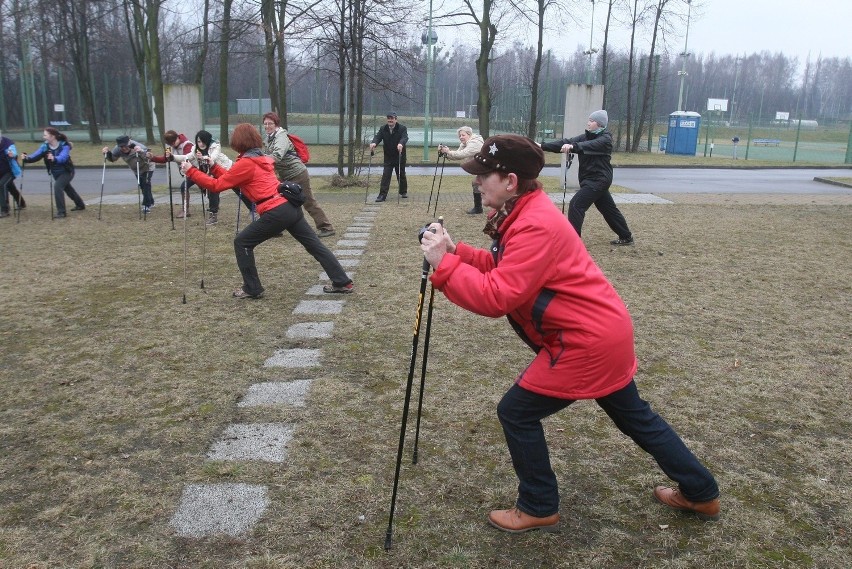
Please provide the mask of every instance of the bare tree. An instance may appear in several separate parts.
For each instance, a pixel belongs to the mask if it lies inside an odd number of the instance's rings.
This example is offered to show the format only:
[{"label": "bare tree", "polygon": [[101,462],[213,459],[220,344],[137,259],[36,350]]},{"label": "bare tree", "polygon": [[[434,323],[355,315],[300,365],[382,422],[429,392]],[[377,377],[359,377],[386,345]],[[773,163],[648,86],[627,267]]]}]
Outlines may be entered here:
[{"label": "bare tree", "polygon": [[[146,96],[142,97],[142,107],[148,145],[162,139],[165,119],[163,106],[164,102],[162,71],[160,64],[159,25],[162,0],[125,0],[125,19],[135,64]],[[153,129],[153,114],[156,114],[159,132],[156,138]],[[149,94],[153,99],[153,110],[148,98]],[[148,93],[148,85],[149,80],[151,89]]]},{"label": "bare tree", "polygon": [[648,7],[653,16],[652,31],[650,45],[650,52],[648,56],[648,64],[644,84],[644,90],[641,102],[641,110],[637,121],[635,133],[630,151],[637,152],[643,132],[645,121],[649,112],[649,108],[652,97],[652,84],[655,73],[654,57],[658,41],[658,36],[661,32],[661,26],[667,25],[666,17],[667,11],[672,0],[655,0],[654,4]]},{"label": "bare tree", "polygon": [[492,61],[492,51],[497,37],[498,29],[496,22],[500,20],[497,10],[497,0],[481,0],[481,9],[477,9],[473,4],[474,0],[463,0],[463,6],[457,11],[449,13],[445,17],[451,19],[461,19],[463,24],[471,24],[476,25],[479,31],[479,53],[476,61],[477,91],[477,108],[480,134],[487,139],[490,132],[490,118],[492,103],[492,96],[489,75],[489,67]]}]

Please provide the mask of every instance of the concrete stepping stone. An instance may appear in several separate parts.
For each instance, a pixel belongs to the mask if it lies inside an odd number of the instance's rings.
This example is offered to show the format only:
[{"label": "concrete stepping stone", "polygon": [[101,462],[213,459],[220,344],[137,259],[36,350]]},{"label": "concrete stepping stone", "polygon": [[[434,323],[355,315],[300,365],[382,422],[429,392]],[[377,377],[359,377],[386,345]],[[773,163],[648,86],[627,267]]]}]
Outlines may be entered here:
[{"label": "concrete stepping stone", "polygon": [[337,247],[357,247],[359,248],[366,247],[368,243],[367,240],[355,239],[340,239],[336,244]]},{"label": "concrete stepping stone", "polygon": [[343,239],[368,239],[371,233],[353,232],[348,232],[343,234]]},{"label": "concrete stepping stone", "polygon": [[305,402],[312,380],[305,379],[290,381],[264,382],[251,385],[242,400],[237,403],[237,407],[253,407],[283,405],[290,405],[296,407],[305,407]]},{"label": "concrete stepping stone", "polygon": [[293,311],[293,314],[309,314],[313,315],[326,314],[341,314],[345,300],[304,300],[299,302]]},{"label": "concrete stepping stone", "polygon": [[269,504],[268,488],[265,486],[240,483],[223,483],[219,484],[188,484],[184,489],[177,510],[171,519],[170,524],[179,536],[197,538],[216,535],[240,536],[251,529],[263,515]]},{"label": "concrete stepping stone", "polygon": [[363,255],[364,251],[363,249],[338,249],[332,251],[334,255],[339,257],[344,256],[359,256]]},{"label": "concrete stepping stone", "polygon": [[290,425],[279,423],[252,423],[250,424],[232,424],[227,427],[219,440],[214,442],[207,454],[207,460],[226,461],[259,461],[281,463],[285,461],[287,455],[288,445],[295,429]]},{"label": "concrete stepping stone", "polygon": [[314,349],[294,348],[296,349],[285,349],[277,350],[272,357],[269,358],[264,362],[263,367],[274,367],[297,368],[315,367],[319,365],[320,349]]},{"label": "concrete stepping stone", "polygon": [[[286,332],[286,337],[292,339],[304,339],[331,338],[334,327],[334,322],[327,321],[321,322],[310,322],[298,323],[290,326]],[[322,285],[317,285],[312,288],[319,288],[319,294],[326,294],[322,292]]]}]

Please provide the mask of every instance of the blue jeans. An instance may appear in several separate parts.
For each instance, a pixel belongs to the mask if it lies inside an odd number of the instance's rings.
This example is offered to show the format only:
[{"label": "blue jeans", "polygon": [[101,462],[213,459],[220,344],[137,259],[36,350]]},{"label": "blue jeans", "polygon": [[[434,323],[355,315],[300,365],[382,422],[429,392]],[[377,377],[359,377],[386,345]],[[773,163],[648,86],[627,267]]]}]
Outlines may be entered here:
[{"label": "blue jeans", "polygon": [[288,202],[267,211],[241,231],[234,240],[236,260],[244,281],[243,290],[250,295],[258,295],[264,291],[257,272],[253,250],[256,246],[286,230],[319,262],[335,286],[343,286],[351,282],[345,271],[333,253],[322,243],[306,220],[301,207],[295,207]]},{"label": "blue jeans", "polygon": [[[497,409],[516,474],[519,479],[517,506],[520,510],[534,516],[543,517],[557,513],[559,508],[559,495],[556,477],[552,469],[541,420],[569,406],[574,401],[549,397],[534,393],[515,384],[506,392]],[[631,381],[626,387],[596,401],[620,430],[654,458],[665,474],[677,483],[684,497],[692,501],[707,501],[719,496],[718,486],[712,475],[696,458],[666,421],[651,409],[648,403],[640,398],[635,382]]]}]

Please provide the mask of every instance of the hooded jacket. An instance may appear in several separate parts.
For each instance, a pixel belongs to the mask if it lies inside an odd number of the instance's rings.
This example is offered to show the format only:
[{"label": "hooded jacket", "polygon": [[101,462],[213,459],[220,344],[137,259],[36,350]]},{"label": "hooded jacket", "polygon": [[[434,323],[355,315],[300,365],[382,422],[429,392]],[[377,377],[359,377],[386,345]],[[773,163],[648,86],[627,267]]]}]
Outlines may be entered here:
[{"label": "hooded jacket", "polygon": [[209,176],[193,166],[186,173],[186,177],[201,188],[217,193],[234,188],[240,188],[242,194],[257,205],[257,211],[260,215],[288,201],[279,194],[279,182],[274,171],[273,158],[265,155],[258,149],[252,149],[238,156],[229,170],[216,163],[212,168]]},{"label": "hooded jacket", "polygon": [[578,180],[581,187],[596,190],[607,190],[612,183],[613,179],[613,169],[611,163],[611,156],[613,148],[613,142],[611,132],[604,130],[598,134],[591,131],[586,131],[581,135],[552,142],[543,143],[541,146],[543,150],[558,153],[563,145],[570,143],[573,147],[572,153],[577,154],[579,162],[578,173]]},{"label": "hooded jacket", "polygon": [[[55,179],[68,172],[74,172],[74,166],[71,157],[71,146],[67,141],[59,140],[57,147],[51,147],[47,142],[43,142],[37,150],[21,161],[27,163],[32,163],[43,159],[48,170]],[[52,153],[54,158],[52,162],[47,159],[47,153]]]},{"label": "hooded jacket", "polygon": [[542,395],[570,400],[599,398],[619,390],[631,381],[638,367],[634,351],[632,320],[622,300],[590,256],[576,232],[544,192],[541,188],[522,196],[500,227],[500,236],[492,245],[491,251],[474,248],[462,242],[457,243],[455,254],[446,254],[430,280],[452,302],[472,312],[494,318],[507,315],[515,330],[536,353],[536,357],[515,380],[521,387]]}]

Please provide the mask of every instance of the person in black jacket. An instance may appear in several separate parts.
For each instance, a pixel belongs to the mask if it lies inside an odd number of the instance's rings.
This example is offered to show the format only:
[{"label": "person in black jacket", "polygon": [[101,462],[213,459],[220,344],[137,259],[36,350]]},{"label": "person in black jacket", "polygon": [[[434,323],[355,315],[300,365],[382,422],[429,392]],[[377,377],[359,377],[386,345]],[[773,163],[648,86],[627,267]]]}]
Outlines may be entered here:
[{"label": "person in black jacket", "polygon": [[384,147],[384,168],[380,186],[380,192],[375,202],[384,202],[387,196],[393,171],[397,170],[400,198],[407,198],[407,181],[405,172],[406,158],[405,148],[408,142],[407,127],[397,121],[397,115],[394,111],[386,115],[387,123],[378,130],[370,145],[371,153],[381,141]]},{"label": "person in black jacket", "polygon": [[601,213],[609,226],[619,238],[610,242],[614,245],[630,245],[634,242],[632,234],[623,215],[617,207],[609,191],[613,178],[613,169],[610,161],[613,145],[611,132],[607,131],[608,117],[606,110],[597,110],[590,114],[585,133],[576,137],[540,144],[543,150],[551,152],[577,154],[579,161],[578,177],[580,189],[570,200],[568,218],[575,230],[580,234],[586,210],[594,204]]}]

